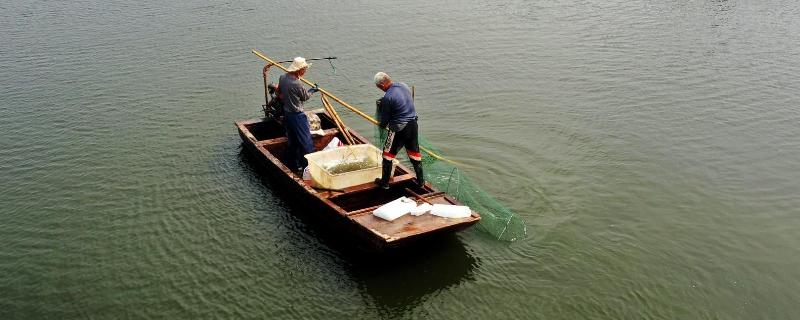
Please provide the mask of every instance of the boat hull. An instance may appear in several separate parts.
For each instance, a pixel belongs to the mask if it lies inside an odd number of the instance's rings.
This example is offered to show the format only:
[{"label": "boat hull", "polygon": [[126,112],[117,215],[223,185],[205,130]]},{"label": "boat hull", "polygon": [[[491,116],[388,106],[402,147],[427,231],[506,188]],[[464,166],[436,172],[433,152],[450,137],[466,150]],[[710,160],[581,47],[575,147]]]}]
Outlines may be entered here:
[{"label": "boat hull", "polygon": [[[296,210],[310,221],[316,223],[327,232],[335,234],[334,238],[345,238],[357,242],[358,246],[368,251],[382,251],[426,242],[435,237],[454,233],[477,223],[481,218],[475,211],[469,218],[449,219],[426,214],[418,217],[406,215],[393,221],[385,221],[371,214],[377,207],[403,195],[410,197],[416,193],[429,202],[435,203],[458,204],[456,200],[434,189],[429,185],[418,187],[411,171],[401,165],[396,168],[389,192],[379,189],[373,183],[349,187],[344,190],[325,190],[315,189],[310,181],[306,181],[286,167],[281,160],[286,148],[285,143],[286,139],[280,123],[271,119],[256,119],[236,122],[236,126],[243,141],[242,145],[253,161],[265,174],[270,183],[295,205]],[[341,135],[326,112],[319,112],[325,134],[314,138],[315,150],[321,150],[333,137]],[[358,143],[369,143],[364,137],[351,130],[347,129]]]}]

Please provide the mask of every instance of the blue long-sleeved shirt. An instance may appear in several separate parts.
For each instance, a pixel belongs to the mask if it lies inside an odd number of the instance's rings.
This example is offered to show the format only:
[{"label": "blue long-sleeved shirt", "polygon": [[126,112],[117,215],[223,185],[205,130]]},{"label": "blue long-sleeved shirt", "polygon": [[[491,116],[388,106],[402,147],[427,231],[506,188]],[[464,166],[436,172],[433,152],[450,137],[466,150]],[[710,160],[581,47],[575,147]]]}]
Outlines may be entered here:
[{"label": "blue long-sleeved shirt", "polygon": [[379,125],[382,129],[388,126],[395,132],[397,128],[401,128],[407,123],[417,118],[417,116],[410,88],[404,83],[394,82],[386,92],[384,96],[380,100]]}]

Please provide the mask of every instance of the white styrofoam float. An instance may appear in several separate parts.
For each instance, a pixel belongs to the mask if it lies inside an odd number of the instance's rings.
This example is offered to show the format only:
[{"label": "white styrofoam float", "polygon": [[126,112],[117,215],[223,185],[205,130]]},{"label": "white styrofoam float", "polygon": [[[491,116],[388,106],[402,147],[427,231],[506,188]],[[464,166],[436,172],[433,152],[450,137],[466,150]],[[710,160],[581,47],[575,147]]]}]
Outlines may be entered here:
[{"label": "white styrofoam float", "polygon": [[374,215],[388,221],[392,221],[408,213],[417,206],[415,201],[410,199],[406,197],[401,197],[380,207],[373,211]]},{"label": "white styrofoam float", "polygon": [[388,221],[392,221],[406,214],[410,213],[414,216],[419,216],[429,212],[433,215],[446,218],[465,218],[471,216],[471,210],[468,206],[463,206],[444,204],[432,204],[424,203],[417,206],[415,201],[406,197],[401,197],[391,202],[385,204],[373,211],[373,215]]},{"label": "white styrofoam float", "polygon": [[432,205],[427,203],[423,203],[418,206],[410,211],[410,214],[414,216],[419,216],[428,212],[432,209]]},{"label": "white styrofoam float", "polygon": [[452,205],[444,204],[433,204],[430,213],[437,216],[448,218],[465,218],[471,216],[471,211],[469,207],[465,206]]}]

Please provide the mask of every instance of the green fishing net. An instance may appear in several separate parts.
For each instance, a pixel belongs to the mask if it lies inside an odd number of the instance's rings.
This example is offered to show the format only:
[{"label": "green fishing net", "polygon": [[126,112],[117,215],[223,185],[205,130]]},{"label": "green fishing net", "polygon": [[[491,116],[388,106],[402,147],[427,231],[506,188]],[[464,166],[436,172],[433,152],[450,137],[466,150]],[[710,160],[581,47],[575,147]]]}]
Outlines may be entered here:
[{"label": "green fishing net", "polygon": [[[423,151],[423,169],[426,180],[438,189],[448,194],[481,215],[481,220],[477,227],[481,230],[486,232],[501,240],[512,241],[526,235],[527,229],[523,220],[517,215],[470,180],[458,167],[446,161],[436,159]],[[433,152],[442,157],[447,158],[443,153],[421,134],[418,137],[420,146]],[[383,145],[387,135],[387,130],[380,128],[376,126],[374,130],[373,143],[379,147]],[[376,119],[380,118],[376,111]]]}]

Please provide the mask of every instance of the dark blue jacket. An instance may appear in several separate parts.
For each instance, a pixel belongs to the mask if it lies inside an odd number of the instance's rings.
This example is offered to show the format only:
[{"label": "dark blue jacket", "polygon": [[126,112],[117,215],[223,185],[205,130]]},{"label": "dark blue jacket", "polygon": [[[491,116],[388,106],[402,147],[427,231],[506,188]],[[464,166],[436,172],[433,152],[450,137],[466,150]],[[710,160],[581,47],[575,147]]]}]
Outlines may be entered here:
[{"label": "dark blue jacket", "polygon": [[380,100],[379,123],[380,128],[385,128],[389,125],[396,127],[401,127],[405,124],[417,118],[417,116],[410,88],[406,84],[397,82],[392,84],[385,94]]}]

